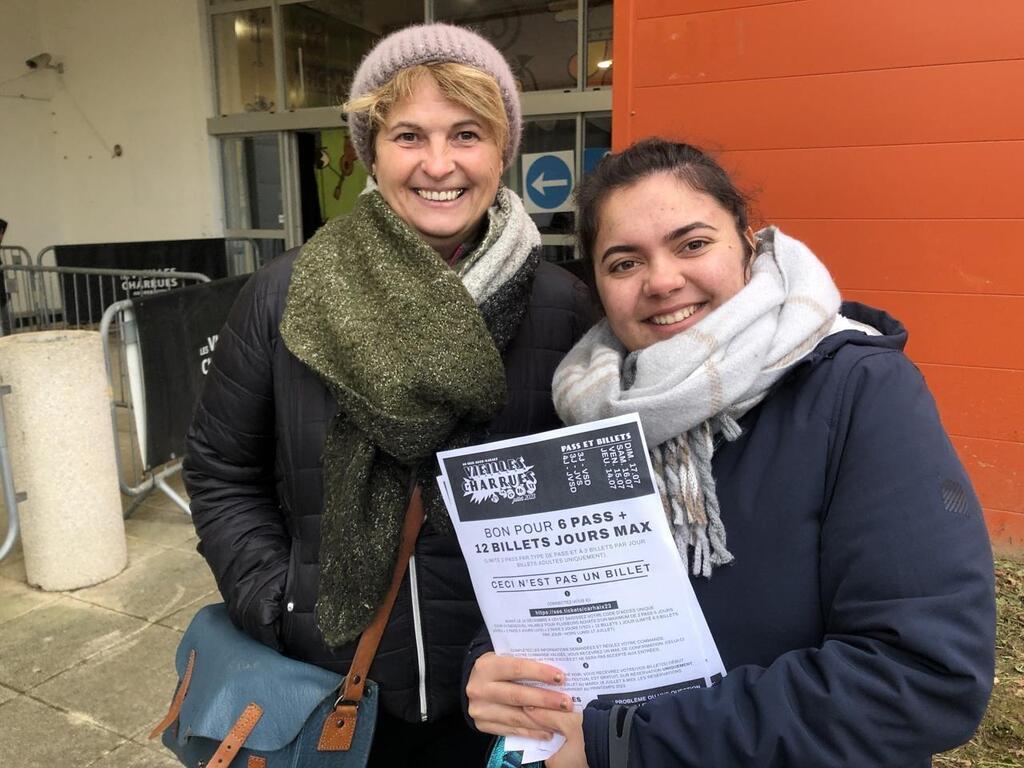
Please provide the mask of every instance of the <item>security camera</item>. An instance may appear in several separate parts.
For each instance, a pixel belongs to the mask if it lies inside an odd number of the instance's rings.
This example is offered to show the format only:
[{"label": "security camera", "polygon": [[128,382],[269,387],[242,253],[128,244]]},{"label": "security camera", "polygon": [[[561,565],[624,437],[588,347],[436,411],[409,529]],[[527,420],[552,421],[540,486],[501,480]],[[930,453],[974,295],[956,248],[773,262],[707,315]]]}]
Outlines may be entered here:
[{"label": "security camera", "polygon": [[43,52],[27,59],[25,63],[28,68],[33,70],[42,69],[54,69],[59,73],[63,73],[63,64],[58,64],[54,65],[52,62],[52,56],[48,53]]}]

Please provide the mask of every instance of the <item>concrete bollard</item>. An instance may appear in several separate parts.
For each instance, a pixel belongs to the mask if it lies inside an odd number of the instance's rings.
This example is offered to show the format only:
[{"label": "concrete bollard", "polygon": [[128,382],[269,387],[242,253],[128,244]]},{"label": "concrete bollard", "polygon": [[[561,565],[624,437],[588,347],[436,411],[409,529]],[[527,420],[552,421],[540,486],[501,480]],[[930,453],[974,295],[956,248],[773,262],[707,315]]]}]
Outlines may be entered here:
[{"label": "concrete bollard", "polygon": [[47,331],[0,337],[0,380],[12,389],[5,397],[6,423],[16,490],[28,494],[19,507],[27,581],[48,591],[78,589],[110,578],[125,568],[127,553],[110,414],[110,404],[99,332],[89,331]]}]

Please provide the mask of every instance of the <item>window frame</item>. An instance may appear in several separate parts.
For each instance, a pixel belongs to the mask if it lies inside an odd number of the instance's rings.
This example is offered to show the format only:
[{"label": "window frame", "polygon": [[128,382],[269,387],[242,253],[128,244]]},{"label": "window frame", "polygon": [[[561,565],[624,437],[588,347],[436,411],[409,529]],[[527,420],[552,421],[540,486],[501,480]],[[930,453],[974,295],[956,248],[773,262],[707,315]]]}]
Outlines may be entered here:
[{"label": "window frame", "polygon": [[[231,229],[228,236],[284,239],[286,249],[302,244],[301,219],[301,200],[299,191],[297,145],[294,132],[335,128],[344,123],[336,107],[316,107],[221,115],[218,110],[220,105],[217,76],[217,54],[214,37],[214,17],[221,15],[262,8],[271,8],[276,89],[275,105],[287,105],[282,6],[305,3],[309,0],[207,0],[203,16],[205,48],[210,63],[209,78],[212,90],[211,104],[215,115],[207,119],[207,133],[216,140],[270,133],[278,135],[282,181],[282,207],[285,223],[281,229]],[[577,82],[575,88],[529,91],[520,94],[523,119],[574,119],[576,126],[574,150],[576,180],[582,176],[584,120],[596,113],[610,114],[612,110],[612,86],[587,86],[588,23],[590,0],[577,0]],[[542,245],[563,246],[574,244],[572,234],[542,235]],[[423,0],[424,22],[435,21],[434,0]],[[222,201],[225,193],[222,169],[218,166]]]}]

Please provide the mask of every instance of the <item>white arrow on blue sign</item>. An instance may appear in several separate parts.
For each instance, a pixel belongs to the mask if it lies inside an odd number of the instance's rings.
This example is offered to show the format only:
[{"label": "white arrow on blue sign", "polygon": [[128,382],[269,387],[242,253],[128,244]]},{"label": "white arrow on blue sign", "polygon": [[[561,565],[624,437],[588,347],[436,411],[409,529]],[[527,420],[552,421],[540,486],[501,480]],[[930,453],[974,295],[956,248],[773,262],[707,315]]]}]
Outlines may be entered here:
[{"label": "white arrow on blue sign", "polygon": [[522,162],[524,185],[523,193],[525,208],[528,213],[550,213],[573,210],[571,196],[574,186],[574,151],[564,151],[528,154],[522,155]]}]

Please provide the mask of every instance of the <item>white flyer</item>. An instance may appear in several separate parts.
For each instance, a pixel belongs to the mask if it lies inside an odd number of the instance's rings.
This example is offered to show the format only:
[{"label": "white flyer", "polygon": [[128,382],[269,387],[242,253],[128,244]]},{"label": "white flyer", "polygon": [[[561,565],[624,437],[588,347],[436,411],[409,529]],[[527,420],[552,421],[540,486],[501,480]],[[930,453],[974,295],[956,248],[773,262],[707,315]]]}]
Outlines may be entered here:
[{"label": "white flyer", "polygon": [[[634,414],[498,442],[438,453],[442,473],[438,481],[468,566],[481,610],[496,653],[547,662],[563,670],[567,680],[558,689],[571,696],[578,712],[594,699],[626,704],[639,703],[667,693],[712,685],[725,675],[724,667],[677,551],[654,480],[638,416]],[[523,764],[552,755],[562,743],[558,736],[552,742],[507,738],[507,749],[524,749]]]}]

